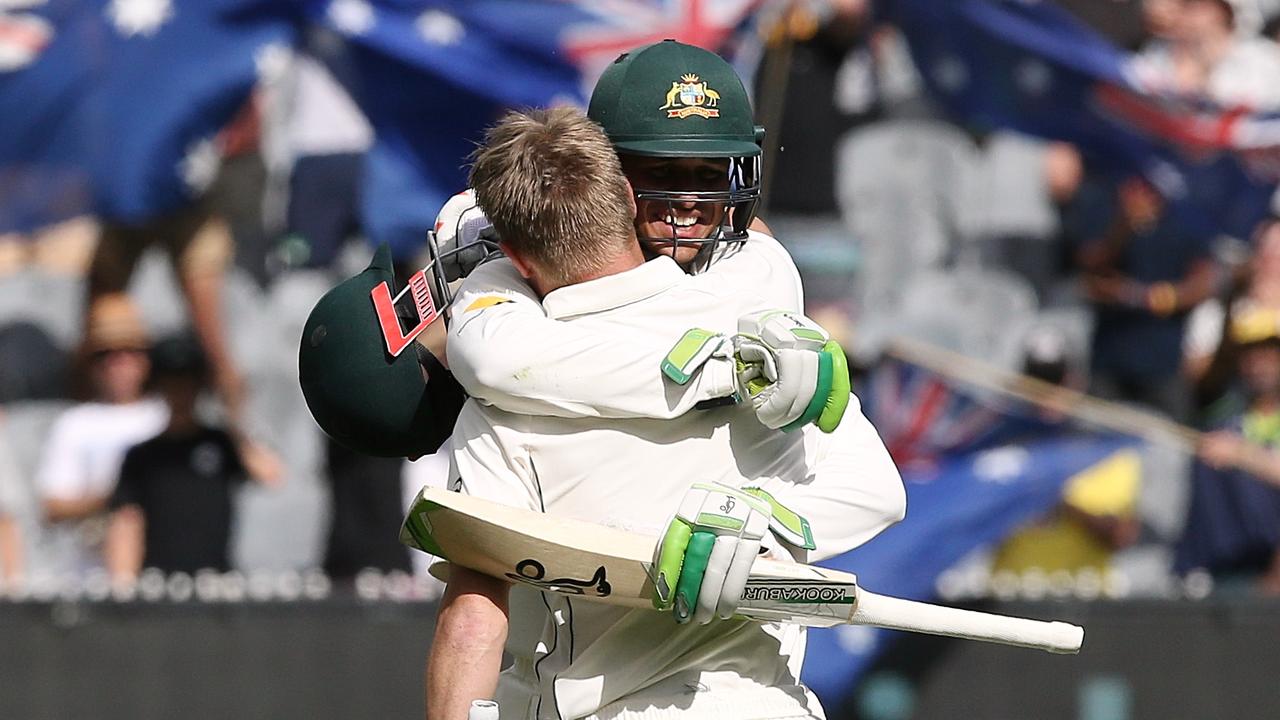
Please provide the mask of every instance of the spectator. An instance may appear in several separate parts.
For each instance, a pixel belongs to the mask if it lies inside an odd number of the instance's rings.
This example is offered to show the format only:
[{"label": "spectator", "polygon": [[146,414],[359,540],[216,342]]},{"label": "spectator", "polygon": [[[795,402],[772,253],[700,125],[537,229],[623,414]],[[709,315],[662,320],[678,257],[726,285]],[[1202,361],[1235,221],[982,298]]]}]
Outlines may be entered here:
[{"label": "spectator", "polygon": [[1236,377],[1237,349],[1224,329],[1231,324],[1231,319],[1259,309],[1280,312],[1280,219],[1272,217],[1263,221],[1255,233],[1255,254],[1247,266],[1247,274],[1225,302],[1214,297],[1197,306],[1189,317],[1183,345],[1185,374],[1196,386],[1198,404],[1209,413],[1210,425],[1213,418],[1223,418],[1242,410],[1238,394],[1231,392],[1231,386]]},{"label": "spectator", "polygon": [[375,569],[387,572],[396,570],[410,572],[412,568],[407,547],[399,542],[399,529],[404,517],[402,472],[405,464],[403,458],[386,458],[364,455],[349,450],[330,439],[327,443],[328,475],[331,485],[330,499],[331,521],[325,553],[324,570],[332,578],[339,581],[352,579],[363,569]]},{"label": "spectator", "polygon": [[1280,313],[1256,309],[1234,319],[1231,326],[1232,339],[1240,348],[1238,363],[1239,378],[1248,398],[1247,408],[1205,437],[1193,468],[1192,498],[1187,524],[1177,550],[1175,570],[1183,572],[1198,568],[1210,571],[1219,581],[1260,581],[1264,591],[1280,594],[1280,487],[1280,415]]},{"label": "spectator", "polygon": [[89,273],[88,284],[90,307],[99,296],[125,292],[137,263],[144,251],[153,245],[163,247],[170,256],[189,307],[193,325],[211,362],[215,380],[233,424],[239,424],[244,395],[243,380],[231,357],[226,342],[226,332],[222,309],[222,290],[224,273],[233,253],[233,242],[227,222],[213,212],[208,201],[202,201],[167,216],[136,225],[117,223],[104,225]]},{"label": "spectator", "polygon": [[166,423],[167,411],[161,402],[143,396],[150,365],[147,353],[149,342],[136,308],[125,295],[107,295],[96,299],[90,310],[82,352],[90,394],[89,400],[66,411],[54,422],[36,474],[37,493],[49,528],[50,547],[54,553],[52,572],[83,572],[101,566],[101,542],[105,524],[106,503],[115,486],[122,457],[130,446],[157,433]]},{"label": "spectator", "polygon": [[1135,71],[1140,82],[1154,90],[1207,97],[1225,106],[1243,106],[1255,109],[1274,109],[1280,106],[1280,50],[1274,41],[1237,32],[1237,25],[1242,18],[1237,13],[1238,0],[1181,0],[1175,18],[1167,37],[1157,39],[1136,58]]},{"label": "spectator", "polygon": [[[299,56],[293,65],[291,92],[281,99],[283,115],[278,141],[279,164],[290,167],[286,226],[287,236],[276,254],[280,265],[327,269],[336,261],[345,242],[360,233],[360,184],[364,167],[364,156],[372,141],[372,129],[339,80],[350,80],[350,59],[337,50],[324,53],[323,60],[304,54]],[[320,42],[323,51],[331,44]]]},{"label": "spectator", "polygon": [[1076,262],[1083,272],[1084,294],[1094,304],[1096,319],[1092,344],[1091,373],[1093,394],[1110,399],[1137,402],[1159,409],[1180,422],[1190,415],[1189,391],[1180,372],[1181,345],[1187,312],[1212,294],[1219,273],[1209,255],[1207,238],[1188,233],[1167,211],[1161,196],[1145,181],[1132,177],[1117,188],[1118,211],[1103,236],[1085,240],[1076,251]]},{"label": "spectator", "polygon": [[[105,551],[108,567],[114,580],[134,579],[143,566],[169,572],[194,572],[201,569],[230,570],[229,545],[233,516],[232,490],[247,473],[230,435],[202,423],[196,414],[197,402],[209,379],[209,369],[197,341],[184,335],[160,341],[152,352],[154,384],[168,408],[169,421],[160,434],[129,449],[123,461],[118,484],[110,500],[112,514]],[[275,479],[258,472],[254,478],[270,485]]]}]

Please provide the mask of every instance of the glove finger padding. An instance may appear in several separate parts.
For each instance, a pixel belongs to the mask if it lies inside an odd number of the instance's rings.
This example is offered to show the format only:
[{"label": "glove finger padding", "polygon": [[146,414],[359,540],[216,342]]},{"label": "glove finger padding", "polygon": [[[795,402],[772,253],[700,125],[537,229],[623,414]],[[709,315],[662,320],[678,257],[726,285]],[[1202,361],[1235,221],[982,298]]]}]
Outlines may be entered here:
[{"label": "glove finger padding", "polygon": [[835,340],[827,341],[822,353],[830,355],[832,362],[832,379],[830,392],[816,422],[820,430],[826,433],[832,433],[840,423],[849,404],[851,395],[851,385],[847,359],[841,346]]},{"label": "glove finger padding", "polygon": [[767,427],[789,432],[814,422],[823,432],[831,432],[838,426],[851,398],[847,361],[841,347],[818,325],[803,315],[786,311],[775,310],[745,315],[739,319],[739,333],[734,339],[740,395],[751,400],[759,421]]},{"label": "glove finger padding", "polygon": [[684,497],[662,540],[655,549],[654,606],[660,609],[674,608],[676,622],[685,623],[692,619],[704,624],[717,616],[731,616],[736,608],[761,539],[769,529],[770,511],[768,503],[736,488],[719,483],[705,484],[694,484]]}]

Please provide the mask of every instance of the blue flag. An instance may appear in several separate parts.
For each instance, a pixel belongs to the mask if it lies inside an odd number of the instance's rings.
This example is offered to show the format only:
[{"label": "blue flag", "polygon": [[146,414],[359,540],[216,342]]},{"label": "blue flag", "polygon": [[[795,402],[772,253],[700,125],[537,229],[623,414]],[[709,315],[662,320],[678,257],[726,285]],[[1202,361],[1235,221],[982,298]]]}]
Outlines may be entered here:
[{"label": "blue flag", "polygon": [[[1020,526],[1037,519],[1057,505],[1067,480],[1132,445],[1135,441],[1113,437],[1055,437],[982,450],[940,460],[933,468],[902,472],[907,491],[907,518],[864,546],[821,564],[857,574],[860,585],[873,592],[924,601],[934,600],[937,577],[973,550],[1000,542]],[[853,692],[861,675],[894,637],[894,632],[864,627],[846,626],[810,631],[803,679],[832,710]]]},{"label": "blue flag", "polygon": [[375,143],[369,154],[362,194],[362,223],[373,242],[388,242],[398,258],[409,258],[419,249],[439,207],[452,195],[465,187],[467,157],[481,139],[484,128],[496,121],[506,109],[566,103],[584,105],[601,70],[623,52],[665,38],[678,39],[732,55],[761,0],[627,0],[608,2],[534,0],[328,0],[310,5],[311,19],[342,35],[352,47],[357,77],[351,85],[352,93],[375,129]]},{"label": "blue flag", "polygon": [[245,103],[262,67],[292,42],[291,3],[264,4],[250,0],[207,0],[197,3],[177,3],[170,0],[54,0],[5,17],[27,24],[31,51],[21,62],[0,71],[0,108],[7,132],[0,134],[0,229],[25,231],[86,211],[113,220],[140,221],[179,207],[200,194],[214,178],[219,158],[215,135]]},{"label": "blue flag", "polygon": [[995,0],[900,0],[889,5],[889,14],[907,36],[913,57],[933,98],[954,118],[976,129],[1010,128],[1042,137],[1076,142],[1090,158],[1116,172],[1144,175],[1170,199],[1179,217],[1201,232],[1226,232],[1245,239],[1265,212],[1280,172],[1280,114],[1221,107],[1209,103],[1159,95],[1138,85],[1129,56],[1052,2],[1018,2]]}]

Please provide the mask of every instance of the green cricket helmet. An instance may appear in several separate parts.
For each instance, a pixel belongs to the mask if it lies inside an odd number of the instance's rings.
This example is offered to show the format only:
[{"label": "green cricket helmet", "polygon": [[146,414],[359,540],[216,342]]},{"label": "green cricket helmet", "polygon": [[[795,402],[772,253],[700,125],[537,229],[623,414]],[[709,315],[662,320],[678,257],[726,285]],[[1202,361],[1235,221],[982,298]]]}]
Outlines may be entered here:
[{"label": "green cricket helmet", "polygon": [[422,365],[427,351],[414,340],[437,316],[425,273],[417,272],[403,291],[396,296],[389,247],[382,245],[366,270],[334,287],[319,300],[306,320],[299,350],[299,378],[306,404],[320,428],[337,442],[357,452],[382,457],[416,457],[433,452],[430,410]]},{"label": "green cricket helmet", "polygon": [[729,159],[727,191],[686,191],[633,187],[637,200],[664,201],[671,206],[682,202],[721,203],[725,209],[721,226],[706,240],[679,239],[673,223],[671,237],[641,239],[681,243],[707,243],[744,240],[761,194],[761,146],[764,130],[754,124],[748,94],[732,66],[713,52],[671,40],[664,40],[621,55],[605,70],[594,88],[587,115],[602,126],[619,155],[680,158],[687,157]]}]

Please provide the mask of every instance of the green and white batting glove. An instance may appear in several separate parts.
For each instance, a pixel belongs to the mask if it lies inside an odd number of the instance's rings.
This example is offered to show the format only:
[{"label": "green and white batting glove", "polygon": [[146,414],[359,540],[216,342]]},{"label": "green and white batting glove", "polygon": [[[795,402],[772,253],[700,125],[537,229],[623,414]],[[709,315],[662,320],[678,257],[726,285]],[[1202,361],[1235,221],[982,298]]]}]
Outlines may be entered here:
[{"label": "green and white batting glove", "polygon": [[688,330],[667,355],[662,365],[663,374],[679,384],[686,384],[712,358],[732,359],[735,365],[738,400],[751,402],[759,421],[766,427],[790,431],[814,421],[825,432],[833,432],[848,406],[850,389],[847,361],[841,347],[818,325],[803,315],[787,311],[774,310],[750,314],[739,319],[739,332],[728,339],[722,334],[699,328]]},{"label": "green and white batting glove", "polygon": [[764,534],[768,532],[771,513],[769,503],[742,490],[719,483],[697,483],[686,493],[654,552],[654,606],[660,610],[673,610],[676,621],[683,624],[692,620],[703,625],[716,617],[727,619],[735,613]]},{"label": "green and white batting glove", "polygon": [[740,489],[721,483],[698,483],[687,492],[654,552],[654,606],[661,610],[672,610],[678,623],[696,622],[703,625],[715,618],[728,619],[735,614],[764,537],[769,532],[786,544],[805,550],[814,550],[813,534],[806,519],[778,502],[770,493],[756,486]]},{"label": "green and white batting glove", "polygon": [[847,361],[841,347],[820,326],[801,314],[782,310],[746,314],[739,319],[738,332],[733,338],[740,391],[751,401],[760,422],[768,427],[790,431],[814,421],[822,431],[830,433],[837,427],[849,403],[850,389]]}]

